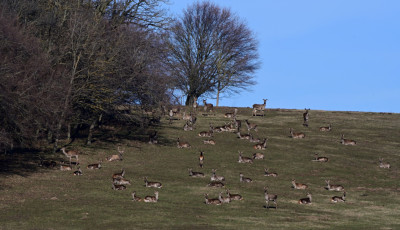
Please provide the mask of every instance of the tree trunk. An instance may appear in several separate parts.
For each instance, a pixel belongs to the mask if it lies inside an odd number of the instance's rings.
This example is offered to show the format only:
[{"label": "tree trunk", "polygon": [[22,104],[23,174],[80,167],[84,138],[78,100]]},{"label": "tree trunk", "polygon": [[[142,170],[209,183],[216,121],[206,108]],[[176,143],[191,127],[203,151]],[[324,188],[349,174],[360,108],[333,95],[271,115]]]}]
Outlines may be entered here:
[{"label": "tree trunk", "polygon": [[217,108],[219,106],[219,103],[220,91],[218,88],[217,92],[216,105]]},{"label": "tree trunk", "polygon": [[93,131],[96,125],[97,121],[97,119],[94,119],[90,126],[89,130],[89,134],[88,135],[86,144],[89,145],[93,142],[92,141]]}]

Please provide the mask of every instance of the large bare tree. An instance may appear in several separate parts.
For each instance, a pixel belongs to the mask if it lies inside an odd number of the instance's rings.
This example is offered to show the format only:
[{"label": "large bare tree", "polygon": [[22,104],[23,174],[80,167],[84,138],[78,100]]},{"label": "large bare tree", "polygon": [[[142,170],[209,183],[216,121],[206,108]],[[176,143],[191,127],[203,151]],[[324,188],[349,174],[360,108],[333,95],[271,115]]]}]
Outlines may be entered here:
[{"label": "large bare tree", "polygon": [[202,2],[193,4],[184,11],[183,16],[175,21],[170,30],[170,35],[167,42],[170,52],[167,60],[170,68],[170,73],[176,80],[177,84],[177,88],[184,92],[187,97],[186,104],[189,105],[193,103],[194,98],[197,98],[204,94],[216,93],[218,101],[220,93],[229,92],[237,92],[241,89],[245,89],[254,84],[253,76],[259,65],[257,47],[258,44],[251,30],[235,15],[228,8],[221,8],[210,2]]}]

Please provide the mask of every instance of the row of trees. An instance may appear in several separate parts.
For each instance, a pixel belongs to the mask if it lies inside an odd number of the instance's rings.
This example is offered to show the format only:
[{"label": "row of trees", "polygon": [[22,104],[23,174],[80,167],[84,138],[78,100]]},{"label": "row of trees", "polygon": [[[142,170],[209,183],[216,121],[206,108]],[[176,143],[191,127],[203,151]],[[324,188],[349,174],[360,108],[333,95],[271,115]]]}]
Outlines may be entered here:
[{"label": "row of trees", "polygon": [[[208,2],[194,4],[185,11],[183,18],[175,19],[167,17],[167,12],[163,10],[167,0],[77,0],[73,1],[53,0],[0,0],[0,8],[0,88],[0,143],[3,149],[12,148],[15,144],[19,147],[32,147],[44,140],[54,143],[54,149],[58,148],[60,136],[63,132],[85,127],[89,130],[88,144],[90,144],[92,130],[106,117],[110,118],[127,117],[119,115],[118,105],[135,105],[138,109],[155,108],[172,102],[174,89],[179,89],[187,95],[186,105],[193,103],[193,99],[208,93],[221,93],[247,87],[253,83],[252,76],[257,68],[257,45],[250,30],[226,9],[222,9]],[[142,121],[130,118],[129,122],[137,123]]]}]

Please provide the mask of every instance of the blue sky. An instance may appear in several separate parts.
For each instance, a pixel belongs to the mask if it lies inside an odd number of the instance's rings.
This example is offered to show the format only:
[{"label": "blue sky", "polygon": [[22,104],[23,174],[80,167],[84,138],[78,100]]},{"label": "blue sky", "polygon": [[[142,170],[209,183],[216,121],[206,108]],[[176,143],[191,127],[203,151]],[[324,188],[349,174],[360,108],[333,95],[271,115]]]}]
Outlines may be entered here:
[{"label": "blue sky", "polygon": [[[254,32],[256,38],[259,42],[259,51],[261,66],[254,76],[257,83],[249,92],[244,91],[237,95],[222,98],[219,105],[226,106],[249,107],[255,103],[262,103],[262,98],[268,98],[267,107],[272,108],[302,109],[307,108],[314,110],[353,111],[378,112],[393,112],[400,113],[400,0],[333,0],[329,1],[313,0],[251,0],[247,1],[239,0],[210,0],[220,7],[229,8]],[[196,1],[182,0],[170,0],[170,13],[176,16],[182,15],[182,10]],[[207,101],[215,104],[215,100],[209,98]]]}]

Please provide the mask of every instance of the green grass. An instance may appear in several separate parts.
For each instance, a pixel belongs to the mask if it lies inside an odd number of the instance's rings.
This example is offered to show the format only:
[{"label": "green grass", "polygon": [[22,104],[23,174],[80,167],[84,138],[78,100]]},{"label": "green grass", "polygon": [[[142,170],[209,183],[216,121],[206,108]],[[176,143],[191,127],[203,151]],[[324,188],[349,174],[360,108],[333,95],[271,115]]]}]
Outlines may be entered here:
[{"label": "green grass", "polygon": [[[218,143],[214,146],[204,145],[197,132],[208,130],[209,122],[220,126],[230,120],[222,115],[233,108],[219,108],[215,116],[198,116],[196,131],[183,132],[184,121],[178,120],[171,125],[164,119],[159,127],[159,146],[137,141],[133,126],[129,136],[116,142],[105,140],[99,132],[91,147],[79,146],[79,139],[74,145],[85,153],[80,157],[84,175],[80,177],[73,176],[70,172],[35,167],[33,152],[20,156],[2,156],[2,169],[0,176],[0,229],[193,229],[300,229],[334,228],[339,229],[400,229],[400,177],[399,173],[400,139],[400,114],[346,112],[310,111],[310,128],[302,127],[302,110],[268,110],[265,117],[251,117],[251,109],[241,107],[237,119],[246,119],[259,124],[259,131],[253,134],[258,138],[269,137],[265,160],[255,160],[253,165],[238,163],[238,150],[244,151],[243,156],[250,156],[256,152],[252,147],[253,143],[238,139],[234,133],[216,133],[213,138]],[[210,179],[212,169],[217,169],[217,174],[225,176],[226,186],[233,193],[239,193],[244,197],[244,201],[236,201],[220,206],[204,205],[204,193],[208,193],[212,199],[225,189],[210,188],[206,186]],[[139,196],[153,195],[155,189],[144,187],[143,176],[152,181],[160,181],[163,185],[158,203],[132,202],[130,193],[135,190]],[[84,167],[116,152],[116,144],[121,144],[125,149],[124,160],[117,162],[103,162],[102,169],[89,171]],[[347,203],[331,204],[330,197],[343,193],[324,190],[325,179],[330,179],[332,184],[342,184],[347,192]],[[126,178],[132,182],[124,192],[111,190],[111,174],[126,168]],[[296,204],[297,199],[305,197],[306,191],[291,189],[291,179],[310,185],[308,190],[313,196],[313,204],[307,206]],[[263,186],[268,186],[270,193],[278,194],[278,209],[265,209]],[[297,140],[289,137],[289,128],[306,133],[306,138]],[[346,138],[357,140],[357,146],[344,146],[339,143],[342,132]],[[178,137],[192,144],[192,149],[178,149],[175,142]],[[188,176],[188,168],[206,173],[206,178],[192,178]],[[391,163],[392,169],[380,169],[377,164],[380,156]],[[321,156],[329,157],[329,163],[311,162],[316,151]],[[205,165],[203,169],[198,167],[198,151],[205,151]],[[255,181],[250,184],[239,183],[239,172]],[[279,174],[277,178],[263,176],[265,167]],[[318,127],[332,124],[332,132],[320,132]],[[62,154],[56,154],[51,159],[62,159]],[[247,130],[242,126],[242,133]],[[143,135],[138,139],[146,139]]]}]

